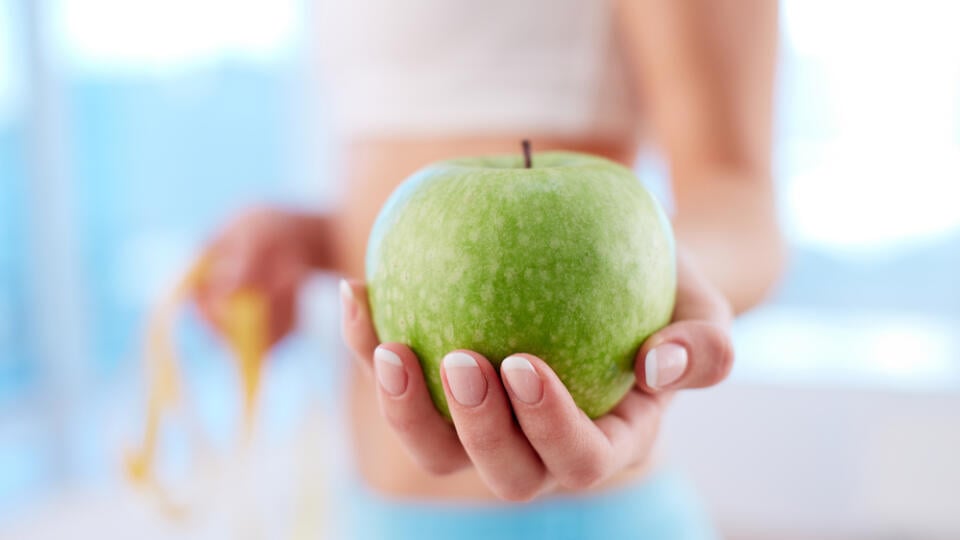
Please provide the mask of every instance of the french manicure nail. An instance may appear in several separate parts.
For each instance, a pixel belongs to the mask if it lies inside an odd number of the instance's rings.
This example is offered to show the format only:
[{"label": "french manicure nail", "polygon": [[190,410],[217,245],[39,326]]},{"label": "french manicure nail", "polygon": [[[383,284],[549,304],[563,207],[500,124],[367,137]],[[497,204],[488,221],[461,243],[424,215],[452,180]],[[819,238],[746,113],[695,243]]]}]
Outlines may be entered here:
[{"label": "french manicure nail", "polygon": [[443,366],[451,393],[456,401],[463,406],[471,407],[478,405],[484,400],[487,389],[487,383],[476,360],[470,355],[462,352],[451,352],[443,358]]},{"label": "french manicure nail", "polygon": [[532,365],[526,358],[519,356],[511,356],[503,360],[501,367],[501,373],[513,394],[521,401],[528,404],[534,404],[541,400],[543,392],[543,384],[538,374]]},{"label": "french manicure nail", "polygon": [[353,321],[357,314],[357,304],[352,289],[349,284],[345,279],[341,279],[339,285],[342,312],[345,321]]},{"label": "french manicure nail", "polygon": [[651,349],[647,354],[644,360],[644,369],[647,386],[655,389],[667,386],[677,381],[685,372],[688,362],[688,353],[684,347],[673,343],[665,343]]},{"label": "french manicure nail", "polygon": [[391,350],[381,347],[377,347],[374,352],[374,366],[377,379],[379,383],[385,392],[393,396],[401,395],[406,390],[407,384],[407,376],[401,360],[399,356]]}]

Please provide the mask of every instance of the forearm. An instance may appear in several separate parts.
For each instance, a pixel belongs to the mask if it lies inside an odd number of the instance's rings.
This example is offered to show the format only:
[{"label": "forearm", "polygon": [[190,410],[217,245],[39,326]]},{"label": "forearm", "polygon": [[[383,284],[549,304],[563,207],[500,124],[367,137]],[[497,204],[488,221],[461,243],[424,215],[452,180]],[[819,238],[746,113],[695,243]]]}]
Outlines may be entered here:
[{"label": "forearm", "polygon": [[785,263],[785,249],[777,218],[773,190],[769,181],[749,178],[749,173],[728,174],[724,175],[713,173],[718,176],[709,182],[696,182],[698,189],[694,192],[678,193],[678,205],[674,225],[678,243],[688,251],[701,269],[728,299],[736,313],[744,312],[763,300],[780,277]]}]

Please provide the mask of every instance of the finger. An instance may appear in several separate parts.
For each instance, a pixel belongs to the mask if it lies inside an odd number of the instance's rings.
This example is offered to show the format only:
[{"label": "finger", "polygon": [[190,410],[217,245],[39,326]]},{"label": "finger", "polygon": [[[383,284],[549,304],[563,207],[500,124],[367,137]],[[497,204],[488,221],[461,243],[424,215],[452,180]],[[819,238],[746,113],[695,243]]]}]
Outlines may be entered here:
[{"label": "finger", "polygon": [[673,323],[649,337],[638,351],[635,367],[638,387],[648,392],[656,392],[666,389],[699,388],[715,385],[724,379],[732,368],[734,356],[729,334],[732,317],[732,310],[726,298],[699,273],[695,271],[689,256],[682,252],[678,254],[678,286]]},{"label": "finger", "polygon": [[513,419],[510,403],[494,367],[480,354],[469,351],[454,351],[446,356],[442,362],[441,377],[448,404],[459,439],[481,477],[496,495],[506,500],[519,501],[531,500],[546,485],[547,471],[537,454]]},{"label": "finger", "polygon": [[732,368],[734,360],[733,348],[727,328],[719,323],[707,321],[691,320],[671,324],[650,337],[639,350],[635,369],[638,386],[647,392],[657,392],[665,389],[700,388],[714,385],[726,378]]},{"label": "finger", "polygon": [[419,361],[411,350],[402,344],[388,343],[376,348],[373,354],[379,401],[382,413],[416,463],[432,474],[449,474],[469,465],[469,460],[452,425],[443,418],[436,408],[429,394]]},{"label": "finger", "polygon": [[341,329],[346,344],[360,362],[369,369],[373,357],[373,353],[379,343],[368,308],[366,289],[359,281],[342,279],[340,283],[340,293],[342,310]]},{"label": "finger", "polygon": [[[246,252],[239,252],[234,243],[230,243],[224,238],[212,243],[203,257],[211,261],[209,267],[201,273],[193,287],[193,294],[202,317],[216,329],[222,330],[228,316],[226,312],[229,307],[229,298],[245,285],[253,285],[256,278],[254,265]],[[258,282],[259,288],[265,288],[267,284]]]},{"label": "finger", "polygon": [[515,413],[521,429],[549,471],[565,487],[573,489],[583,489],[591,487],[605,479],[618,468],[618,458],[615,454],[615,449],[604,432],[577,407],[569,393],[557,376],[542,360],[527,354],[518,354],[504,359],[500,369]]},{"label": "finger", "polygon": [[616,470],[629,466],[639,465],[648,459],[657,437],[664,407],[673,395],[669,392],[656,395],[647,394],[633,387],[620,403],[608,414],[596,420],[595,424],[605,435],[610,442],[616,460],[613,466]]}]

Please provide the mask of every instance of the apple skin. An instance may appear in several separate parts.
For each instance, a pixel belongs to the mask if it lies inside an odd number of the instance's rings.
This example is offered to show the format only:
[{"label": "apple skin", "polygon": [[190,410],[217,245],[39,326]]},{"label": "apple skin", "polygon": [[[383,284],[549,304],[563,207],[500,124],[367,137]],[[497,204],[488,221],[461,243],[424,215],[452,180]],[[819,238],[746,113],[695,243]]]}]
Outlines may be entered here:
[{"label": "apple skin", "polygon": [[449,412],[439,375],[443,355],[460,348],[479,352],[496,365],[512,353],[525,352],[543,359],[557,374],[581,409],[592,418],[605,414],[619,402],[635,382],[633,365],[640,343],[671,320],[676,291],[676,256],[670,223],[659,205],[628,168],[599,157],[569,152],[535,153],[532,168],[524,168],[523,158],[515,155],[457,159],[431,165],[410,176],[389,198],[375,222],[368,245],[366,271],[370,309],[379,340],[408,344],[419,358],[434,404],[449,419]]}]

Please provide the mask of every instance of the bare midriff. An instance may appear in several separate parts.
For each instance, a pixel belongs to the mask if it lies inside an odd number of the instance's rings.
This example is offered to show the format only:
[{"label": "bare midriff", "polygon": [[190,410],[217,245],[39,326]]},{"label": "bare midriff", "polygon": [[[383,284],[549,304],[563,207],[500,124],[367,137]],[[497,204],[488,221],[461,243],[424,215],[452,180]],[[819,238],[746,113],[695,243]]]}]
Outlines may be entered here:
[{"label": "bare midriff", "polygon": [[[335,258],[339,270],[349,277],[362,279],[367,238],[375,218],[385,200],[403,179],[426,164],[449,158],[490,154],[519,153],[522,138],[532,138],[534,151],[566,150],[597,154],[630,166],[634,160],[638,141],[632,136],[603,138],[563,139],[539,138],[519,135],[483,138],[441,139],[368,140],[355,143],[348,148],[346,189],[335,224],[336,252]],[[367,371],[355,368],[349,382],[349,410],[355,460],[362,476],[372,488],[385,494],[398,497],[480,500],[489,500],[495,498],[472,468],[447,476],[434,476],[422,470],[409,456],[380,413],[373,378]],[[596,489],[604,489],[639,479],[650,470],[650,459],[643,464],[622,472]]]}]

